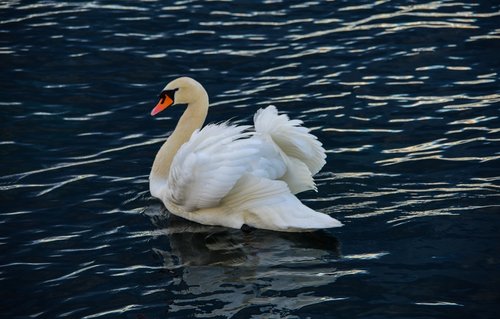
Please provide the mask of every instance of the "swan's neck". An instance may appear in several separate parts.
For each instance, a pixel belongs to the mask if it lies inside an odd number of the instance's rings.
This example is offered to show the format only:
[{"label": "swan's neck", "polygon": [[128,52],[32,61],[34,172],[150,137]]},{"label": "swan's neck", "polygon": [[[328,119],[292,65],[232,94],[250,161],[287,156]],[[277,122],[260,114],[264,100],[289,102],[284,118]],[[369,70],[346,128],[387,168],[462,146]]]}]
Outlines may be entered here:
[{"label": "swan's neck", "polygon": [[163,182],[167,179],[173,159],[180,147],[189,140],[194,131],[201,128],[207,116],[209,102],[207,93],[203,89],[194,101],[189,103],[187,108],[181,117],[174,131],[160,149],[155,158],[149,179]]}]

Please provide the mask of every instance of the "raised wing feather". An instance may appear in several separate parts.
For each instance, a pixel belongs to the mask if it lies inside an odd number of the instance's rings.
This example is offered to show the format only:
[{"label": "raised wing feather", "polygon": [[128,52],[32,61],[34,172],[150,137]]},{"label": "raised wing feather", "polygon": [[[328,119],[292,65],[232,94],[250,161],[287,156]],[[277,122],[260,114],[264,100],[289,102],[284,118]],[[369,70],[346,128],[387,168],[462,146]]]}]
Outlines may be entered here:
[{"label": "raised wing feather", "polygon": [[271,105],[264,109],[258,110],[254,117],[255,128],[256,132],[270,135],[272,139],[287,156],[296,158],[304,163],[308,168],[312,175],[318,173],[324,165],[326,156],[325,151],[321,144],[314,135],[310,134],[308,128],[302,126],[303,121],[295,119],[291,121],[286,114],[279,115],[276,108]]},{"label": "raised wing feather", "polygon": [[174,157],[167,182],[168,188],[166,195],[167,199],[187,212],[217,206],[221,200],[234,186],[243,173],[248,170],[251,156],[258,152],[254,140],[246,138],[252,133],[244,133],[248,126],[230,126],[225,124],[208,125],[202,129],[194,132],[189,141],[182,146]]}]

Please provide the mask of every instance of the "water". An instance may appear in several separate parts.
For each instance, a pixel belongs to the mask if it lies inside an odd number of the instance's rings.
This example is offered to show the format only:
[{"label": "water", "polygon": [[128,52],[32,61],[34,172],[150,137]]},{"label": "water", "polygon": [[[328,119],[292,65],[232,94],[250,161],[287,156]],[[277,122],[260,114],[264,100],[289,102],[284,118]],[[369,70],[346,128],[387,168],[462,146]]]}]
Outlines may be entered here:
[{"label": "water", "polygon": [[[0,155],[0,253],[1,317],[8,318],[339,318],[495,318],[500,305],[499,202],[499,93],[500,7],[496,2],[416,1],[238,1],[106,1],[76,2],[11,0],[0,3]],[[236,230],[201,226],[167,216],[160,203],[149,196],[147,176],[155,153],[180,116],[182,108],[169,109],[156,118],[148,116],[166,82],[180,75],[189,75],[203,83],[211,97],[210,123],[230,119],[249,124],[256,109],[272,104],[313,129],[328,151],[328,163],[317,177],[319,191],[301,194],[303,202],[342,221],[346,227],[310,234],[285,234],[261,231],[246,234]]]}]

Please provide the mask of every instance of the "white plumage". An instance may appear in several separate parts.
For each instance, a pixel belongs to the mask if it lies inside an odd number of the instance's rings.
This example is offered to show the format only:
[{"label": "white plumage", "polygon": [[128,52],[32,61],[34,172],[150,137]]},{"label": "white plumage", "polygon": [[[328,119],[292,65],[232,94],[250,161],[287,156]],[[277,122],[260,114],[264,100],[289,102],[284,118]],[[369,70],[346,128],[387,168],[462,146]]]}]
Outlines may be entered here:
[{"label": "white plumage", "polygon": [[252,227],[282,231],[302,231],[343,226],[340,222],[325,214],[312,210],[301,203],[294,194],[305,190],[316,189],[312,176],[324,166],[326,155],[321,143],[302,124],[301,120],[291,120],[285,115],[279,115],[274,105],[258,110],[254,117],[255,131],[249,126],[236,126],[225,123],[216,125],[210,124],[201,129],[208,109],[208,95],[199,83],[189,78],[179,78],[169,83],[162,92],[171,98],[159,103],[152,113],[156,113],[175,103],[189,104],[174,131],[157,154],[150,176],[150,190],[153,196],[161,199],[169,211],[176,215],[204,224],[240,228],[245,224]]},{"label": "white plumage", "polygon": [[228,194],[234,187],[239,178],[250,168],[249,158],[256,155],[258,151],[255,144],[251,139],[242,139],[250,134],[241,132],[249,127],[239,126],[229,126],[225,124],[215,125],[206,125],[201,131],[195,131],[188,142],[184,143],[175,156],[173,160],[167,182],[168,186],[164,195],[167,200],[189,212],[202,208],[209,208],[219,205],[222,198]]}]

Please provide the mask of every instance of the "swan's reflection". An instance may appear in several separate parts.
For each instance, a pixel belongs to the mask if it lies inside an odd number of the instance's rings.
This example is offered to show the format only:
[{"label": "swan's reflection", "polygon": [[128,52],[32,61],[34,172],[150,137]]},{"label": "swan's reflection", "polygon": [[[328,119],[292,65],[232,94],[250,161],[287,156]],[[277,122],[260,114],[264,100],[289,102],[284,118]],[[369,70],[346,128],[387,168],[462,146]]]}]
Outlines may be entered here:
[{"label": "swan's reflection", "polygon": [[[340,245],[337,238],[324,231],[297,233],[276,232],[256,229],[249,232],[221,227],[201,225],[184,219],[168,213],[159,205],[153,205],[146,212],[161,234],[168,236],[173,260],[165,263],[166,267],[175,264],[182,266],[203,266],[214,265],[231,266],[254,265],[267,266],[274,265],[279,261],[288,263],[293,262],[307,261],[314,257],[319,258],[326,256],[331,259],[340,257]],[[294,255],[292,250],[301,250],[301,255]],[[260,260],[255,264],[255,258]]]},{"label": "swan's reflection", "polygon": [[[347,272],[337,270],[335,264],[340,255],[340,245],[337,239],[327,232],[299,233],[284,233],[260,230],[256,230],[246,233],[240,230],[200,225],[164,212],[160,204],[150,206],[146,213],[158,229],[159,235],[164,235],[168,238],[170,247],[161,247],[154,250],[162,257],[166,269],[177,274],[167,292],[174,295],[169,306],[172,312],[205,307],[205,311],[213,315],[235,313],[246,307],[270,307],[274,309],[297,309],[303,306],[325,301],[325,297],[319,298],[314,295],[316,288],[330,284]],[[290,304],[290,297],[282,297],[292,294],[294,302]],[[221,304],[217,309],[208,305]]]}]

